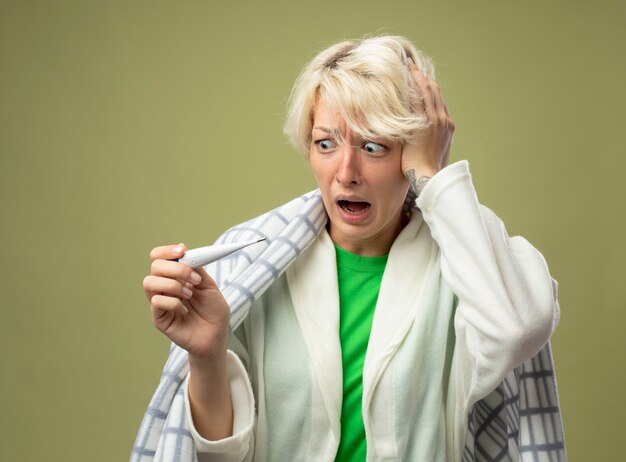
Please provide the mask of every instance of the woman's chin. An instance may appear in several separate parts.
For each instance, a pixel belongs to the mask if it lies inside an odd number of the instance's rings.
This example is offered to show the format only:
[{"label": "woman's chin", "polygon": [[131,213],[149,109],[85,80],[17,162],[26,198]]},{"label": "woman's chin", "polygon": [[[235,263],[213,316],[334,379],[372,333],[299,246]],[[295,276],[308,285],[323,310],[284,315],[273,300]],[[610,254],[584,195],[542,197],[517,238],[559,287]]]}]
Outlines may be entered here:
[{"label": "woman's chin", "polygon": [[360,220],[354,219],[346,220],[342,217],[335,217],[335,219],[331,218],[330,222],[329,233],[331,238],[334,243],[345,250],[357,253],[354,248],[372,247],[376,247],[379,237],[376,232],[369,224],[366,220]]}]

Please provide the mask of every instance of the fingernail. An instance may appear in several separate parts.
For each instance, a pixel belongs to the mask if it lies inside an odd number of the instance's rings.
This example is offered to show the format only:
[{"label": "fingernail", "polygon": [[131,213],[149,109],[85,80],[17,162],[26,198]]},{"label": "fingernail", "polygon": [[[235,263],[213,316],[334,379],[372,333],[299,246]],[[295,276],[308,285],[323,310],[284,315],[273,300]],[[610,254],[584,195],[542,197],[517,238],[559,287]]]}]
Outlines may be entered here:
[{"label": "fingernail", "polygon": [[186,287],[183,287],[182,290],[183,296],[186,298],[191,298],[193,294],[193,291]]},{"label": "fingernail", "polygon": [[192,272],[191,275],[191,279],[192,283],[197,284],[201,282],[201,277],[198,273],[194,272]]},{"label": "fingernail", "polygon": [[182,253],[183,251],[183,247],[180,245],[173,247],[173,253],[177,255]]},{"label": "fingernail", "polygon": [[181,310],[183,315],[186,315],[188,312],[189,311],[187,307],[183,305],[182,304],[182,308]]}]

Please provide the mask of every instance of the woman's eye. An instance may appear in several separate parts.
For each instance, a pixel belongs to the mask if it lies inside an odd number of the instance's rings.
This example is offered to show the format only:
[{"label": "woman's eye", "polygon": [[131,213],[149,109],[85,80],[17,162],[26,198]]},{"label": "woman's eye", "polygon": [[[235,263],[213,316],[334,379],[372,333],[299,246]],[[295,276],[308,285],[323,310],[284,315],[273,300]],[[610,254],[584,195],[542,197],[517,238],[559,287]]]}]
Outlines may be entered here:
[{"label": "woman's eye", "polygon": [[363,149],[369,153],[379,153],[385,151],[387,148],[383,145],[376,143],[372,142],[368,142],[363,145]]},{"label": "woman's eye", "polygon": [[335,142],[329,139],[325,139],[323,140],[319,140],[314,143],[318,146],[319,150],[323,152],[325,151],[329,151],[335,149],[337,146]]}]

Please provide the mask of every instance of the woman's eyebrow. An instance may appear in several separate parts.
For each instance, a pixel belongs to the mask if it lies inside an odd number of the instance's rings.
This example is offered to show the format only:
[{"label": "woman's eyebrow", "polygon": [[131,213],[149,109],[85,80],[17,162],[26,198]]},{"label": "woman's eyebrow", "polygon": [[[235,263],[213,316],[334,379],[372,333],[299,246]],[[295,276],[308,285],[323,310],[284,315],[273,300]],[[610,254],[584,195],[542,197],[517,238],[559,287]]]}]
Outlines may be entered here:
[{"label": "woman's eyebrow", "polygon": [[343,139],[343,135],[340,129],[338,128],[331,128],[323,126],[315,126],[314,125],[313,130],[319,130],[324,132],[337,139]]},{"label": "woman's eyebrow", "polygon": [[332,130],[329,128],[321,126],[315,126],[312,128],[323,131],[330,134],[331,132],[332,134]]}]

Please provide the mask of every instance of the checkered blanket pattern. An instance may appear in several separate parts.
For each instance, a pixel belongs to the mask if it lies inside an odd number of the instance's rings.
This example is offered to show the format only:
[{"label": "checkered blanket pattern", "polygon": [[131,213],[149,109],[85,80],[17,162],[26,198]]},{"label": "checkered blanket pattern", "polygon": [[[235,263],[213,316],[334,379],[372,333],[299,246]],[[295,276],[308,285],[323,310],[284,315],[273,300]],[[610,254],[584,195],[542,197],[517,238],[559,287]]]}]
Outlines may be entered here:
[{"label": "checkered blanket pattern", "polygon": [[[475,405],[469,415],[468,434],[462,458],[463,462],[480,461],[560,462],[566,460],[561,418],[553,362],[549,342],[537,355],[511,371],[493,392]],[[244,249],[207,267],[231,307],[231,329],[236,329],[246,316],[252,304],[277,278],[314,239],[325,225],[327,218],[319,190],[315,190],[291,201],[278,208],[229,230],[216,242],[223,243],[242,241],[265,237],[265,242]],[[172,344],[159,385],[146,411],[131,454],[131,462],[198,462],[192,438],[186,423],[185,408],[183,402],[183,382],[188,371],[187,352]],[[413,204],[413,198],[408,198],[407,204]]]}]

